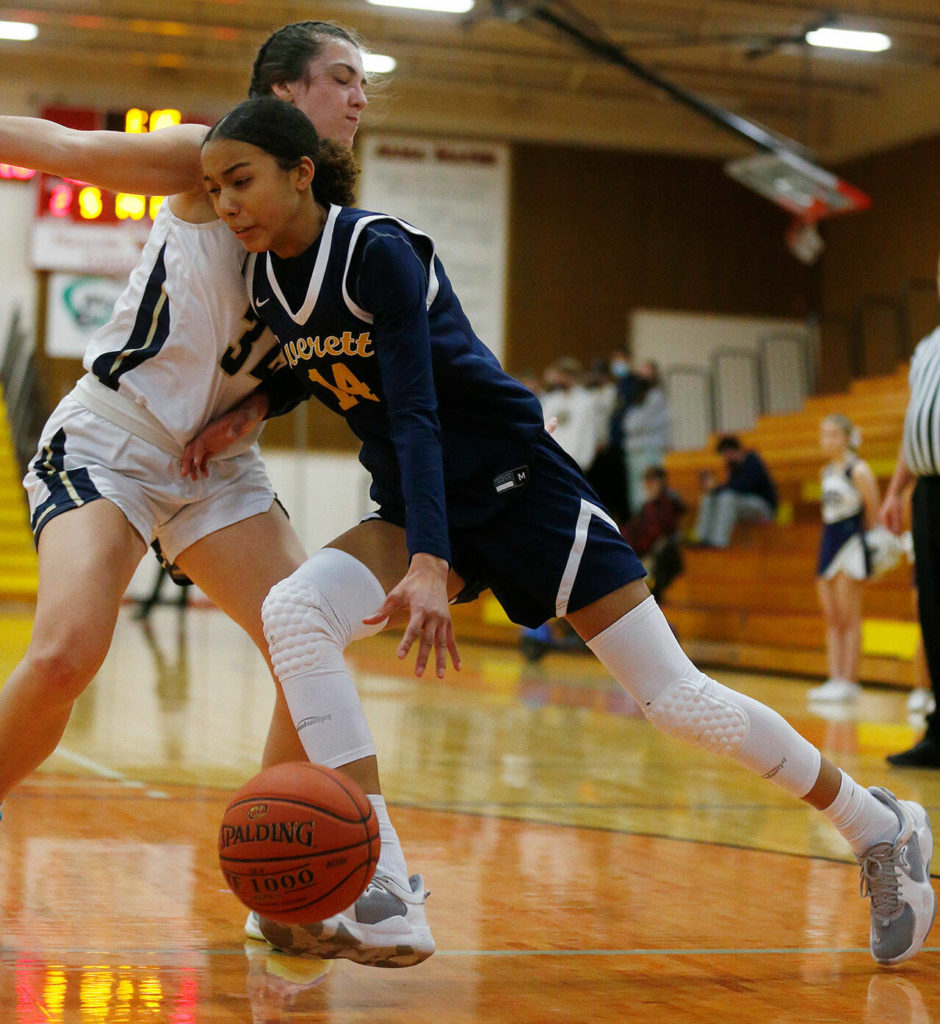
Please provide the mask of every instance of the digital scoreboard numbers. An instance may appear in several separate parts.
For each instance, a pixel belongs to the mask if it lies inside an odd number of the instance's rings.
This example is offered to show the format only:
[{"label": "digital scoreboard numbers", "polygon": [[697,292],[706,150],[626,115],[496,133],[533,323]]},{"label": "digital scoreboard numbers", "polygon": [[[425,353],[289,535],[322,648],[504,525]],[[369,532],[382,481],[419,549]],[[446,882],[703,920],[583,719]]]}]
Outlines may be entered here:
[{"label": "digital scoreboard numbers", "polygon": [[[41,173],[39,180],[37,216],[84,223],[112,224],[127,220],[153,220],[164,197],[152,197],[123,193],[112,193],[83,182]],[[139,134],[182,123],[179,110],[165,109],[150,111],[134,108],[125,111],[101,113],[92,109],[47,107],[42,116],[68,127],[84,130],[104,129]]]},{"label": "digital scoreboard numbers", "polygon": [[[121,276],[132,268],[164,197],[109,192],[86,182],[41,173],[36,176],[36,203],[30,249],[31,263],[34,269]],[[185,122],[210,123],[202,117],[182,116],[178,110],[132,108],[121,111],[101,111],[90,108],[48,106],[42,110],[42,117],[77,130],[106,130],[142,134]]]}]

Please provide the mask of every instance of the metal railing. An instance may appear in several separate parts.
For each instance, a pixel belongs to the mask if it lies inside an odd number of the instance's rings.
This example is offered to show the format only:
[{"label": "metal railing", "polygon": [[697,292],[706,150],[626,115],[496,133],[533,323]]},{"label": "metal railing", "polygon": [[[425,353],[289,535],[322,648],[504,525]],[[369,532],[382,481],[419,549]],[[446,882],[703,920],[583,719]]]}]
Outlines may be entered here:
[{"label": "metal railing", "polygon": [[33,454],[47,413],[40,384],[36,363],[22,319],[21,312],[17,308],[12,314],[7,331],[0,371],[0,383],[3,387],[6,409],[15,450],[20,466],[24,469]]}]

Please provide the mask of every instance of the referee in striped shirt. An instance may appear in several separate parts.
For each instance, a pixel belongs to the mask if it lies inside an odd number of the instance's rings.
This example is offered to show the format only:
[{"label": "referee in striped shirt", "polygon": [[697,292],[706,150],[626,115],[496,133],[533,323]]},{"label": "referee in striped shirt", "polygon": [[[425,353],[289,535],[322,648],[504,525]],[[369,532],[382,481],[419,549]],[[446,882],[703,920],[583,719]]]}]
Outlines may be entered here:
[{"label": "referee in striped shirt", "polygon": [[[879,513],[880,521],[895,533],[900,533],[902,526],[902,495],[913,481],[914,487],[911,503],[911,525],[915,562],[915,579],[918,592],[918,613],[929,674],[937,709],[927,716],[925,736],[909,750],[887,756],[890,764],[901,767],[940,768],[940,331],[939,327],[918,344],[912,357],[909,374],[910,394],[898,460]],[[938,291],[940,287],[940,270],[938,266]]]}]

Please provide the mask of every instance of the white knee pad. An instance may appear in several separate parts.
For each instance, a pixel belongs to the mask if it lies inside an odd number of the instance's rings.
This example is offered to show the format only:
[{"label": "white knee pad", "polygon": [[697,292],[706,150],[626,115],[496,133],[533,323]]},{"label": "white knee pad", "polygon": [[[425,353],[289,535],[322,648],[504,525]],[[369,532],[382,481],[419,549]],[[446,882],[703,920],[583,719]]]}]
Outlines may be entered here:
[{"label": "white knee pad", "polygon": [[696,669],[696,678],[684,678],[673,682],[643,708],[644,712],[651,723],[661,730],[712,752],[731,756],[763,777],[774,781],[798,797],[806,796],[818,777],[821,758],[818,750],[802,737],[778,714],[768,707],[713,680]]},{"label": "white knee pad", "polygon": [[699,680],[681,679],[673,683],[643,709],[648,720],[662,731],[717,753],[735,755],[747,737],[750,727],[750,719],[744,708],[724,694],[716,691],[727,689],[702,674]]},{"label": "white knee pad", "polygon": [[654,600],[651,596],[587,643],[615,678],[635,697],[649,720],[661,730],[717,753],[727,754],[801,798],[806,795],[817,781],[821,759],[818,751],[775,712],[751,698],[731,690],[700,672],[684,653]]},{"label": "white knee pad", "polygon": [[385,592],[375,575],[358,559],[338,549],[325,548],[318,551],[290,576],[272,588],[262,606],[262,624],[276,674],[281,682],[305,671],[315,671],[328,652],[328,647],[341,652],[354,640],[380,632],[385,625],[364,626],[362,619],[374,613],[385,600]]},{"label": "white knee pad", "polygon": [[299,570],[273,587],[262,606],[262,620],[275,672],[302,744],[311,761],[336,768],[376,753],[373,740],[353,681],[346,666],[343,653],[350,641],[380,632],[384,625],[364,626],[361,619],[373,614],[385,600],[385,592],[373,573],[353,556],[336,549],[323,549],[314,554]]}]

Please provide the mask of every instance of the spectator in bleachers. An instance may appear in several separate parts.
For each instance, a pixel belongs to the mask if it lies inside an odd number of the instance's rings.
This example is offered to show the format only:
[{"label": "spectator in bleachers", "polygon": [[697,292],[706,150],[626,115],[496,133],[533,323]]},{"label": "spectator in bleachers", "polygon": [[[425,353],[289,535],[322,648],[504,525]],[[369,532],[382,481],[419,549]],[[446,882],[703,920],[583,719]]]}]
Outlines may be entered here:
[{"label": "spectator in bleachers", "polygon": [[666,470],[661,465],[647,467],[643,475],[643,487],[644,501],[638,512],[625,523],[621,533],[640,558],[650,576],[648,583],[657,602],[662,604],[665,590],[682,571],[683,566],[680,548],[681,535],[680,530],[681,518],[687,508],[680,496],[669,488]]},{"label": "spectator in bleachers", "polygon": [[869,465],[856,454],[861,436],[852,421],[843,415],[833,414],[823,419],[820,430],[820,445],[828,460],[821,473],[821,513],[823,524],[817,568],[817,590],[826,625],[828,681],[808,691],[812,701],[841,702],[856,699],[860,692],[858,675],[861,647],[862,600],[865,581],[872,575],[872,563],[865,541],[865,529],[875,524],[880,498],[877,481]]},{"label": "spectator in bleachers", "polygon": [[725,463],[727,474],[724,484],[716,484],[712,473],[703,475],[704,492],[701,497],[695,530],[697,546],[704,547],[725,548],[729,546],[733,529],[737,522],[772,522],[775,518],[778,501],[776,487],[764,462],[755,451],[743,448],[739,439],[733,435],[724,435],[719,439],[716,450]]},{"label": "spectator in bleachers", "polygon": [[617,348],[611,352],[609,366],[616,385],[616,399],[609,425],[609,458],[618,460],[619,464],[616,471],[623,487],[623,496],[622,501],[623,513],[620,522],[625,522],[636,509],[630,506],[626,450],[624,442],[624,418],[635,397],[639,379],[633,367],[631,355],[626,348]]},{"label": "spectator in bleachers", "polygon": [[661,465],[663,458],[671,443],[671,415],[657,364],[651,360],[646,360],[636,368],[636,380],[632,399],[623,416],[623,431],[630,509],[635,512],[644,502],[643,486],[644,474],[648,467]]},{"label": "spectator in bleachers", "polygon": [[581,365],[575,358],[565,357],[555,361],[543,373],[544,390],[540,398],[546,424],[553,418],[558,422],[553,434],[554,439],[582,470],[586,470],[593,460],[597,446],[595,426],[594,398],[582,382],[583,374]]},{"label": "spectator in bleachers", "polygon": [[541,399],[543,391],[542,381],[537,373],[529,367],[516,375],[519,381],[534,394]]},{"label": "spectator in bleachers", "polygon": [[605,359],[598,359],[592,365],[586,382],[594,401],[596,444],[595,454],[585,474],[604,506],[620,526],[628,519],[627,483],[622,445],[613,443],[611,435],[611,427],[614,417],[623,415],[617,412],[621,399],[621,380],[614,371],[611,362]]}]

